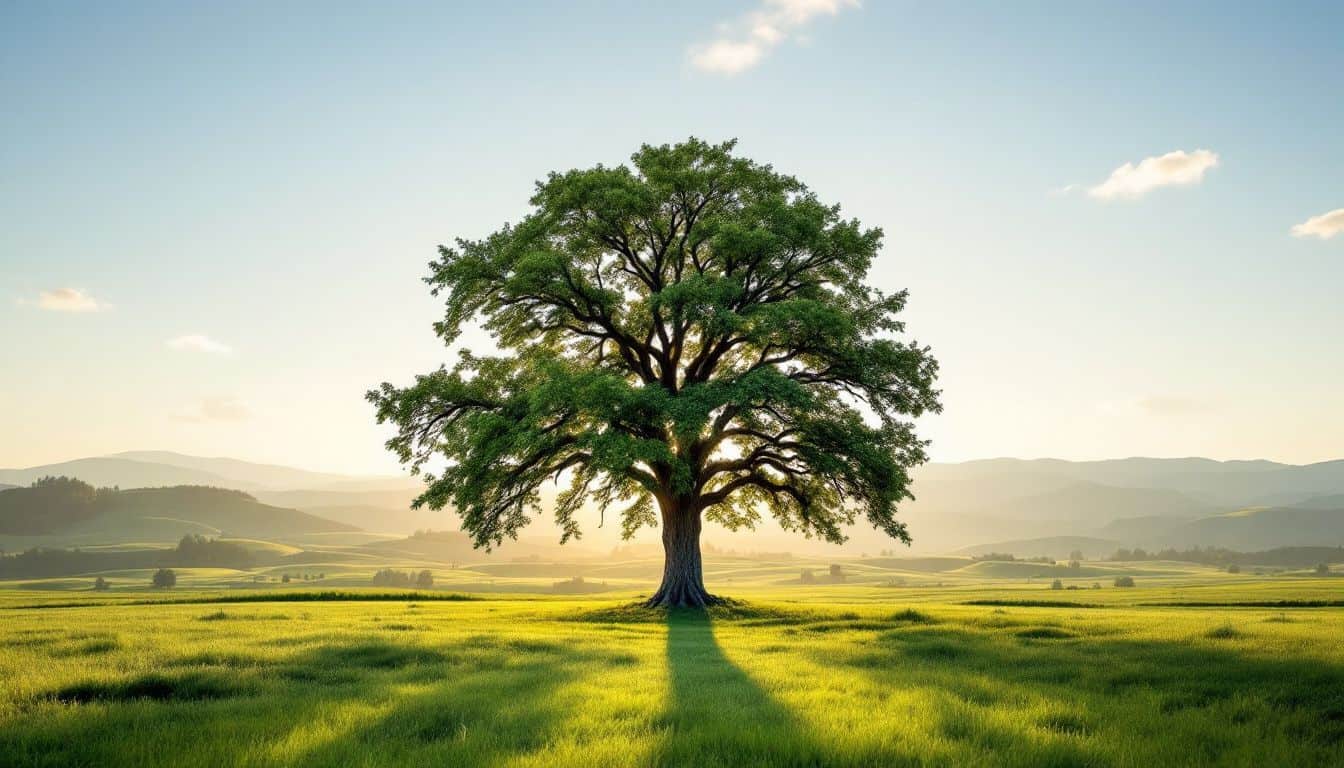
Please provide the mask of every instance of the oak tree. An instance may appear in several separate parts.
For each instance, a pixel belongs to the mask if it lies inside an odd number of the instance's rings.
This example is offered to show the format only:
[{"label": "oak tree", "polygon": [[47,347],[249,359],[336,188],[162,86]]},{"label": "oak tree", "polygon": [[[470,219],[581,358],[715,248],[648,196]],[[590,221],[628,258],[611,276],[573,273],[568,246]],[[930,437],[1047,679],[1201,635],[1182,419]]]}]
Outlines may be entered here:
[{"label": "oak tree", "polygon": [[455,509],[476,546],[497,546],[541,513],[543,484],[561,482],[552,511],[563,541],[579,536],[582,510],[615,514],[627,539],[643,526],[659,526],[666,555],[662,582],[649,605],[702,607],[716,601],[703,585],[699,537],[706,519],[734,530],[753,526],[767,512],[785,529],[837,543],[860,516],[896,540],[911,541],[896,507],[911,496],[910,469],[927,459],[911,418],[940,409],[935,383],[937,365],[928,348],[906,338],[900,315],[908,295],[880,292],[865,282],[882,242],[882,231],[843,217],[796,179],[734,154],[735,142],[713,145],[694,138],[673,146],[643,146],[627,165],[554,173],[537,185],[528,215],[484,238],[441,247],[426,281],[446,308],[434,330],[450,346],[473,323],[491,333],[501,354],[462,352],[456,364],[419,376],[406,388],[385,383],[368,394],[380,421],[396,425],[387,446],[428,483],[415,505]]}]

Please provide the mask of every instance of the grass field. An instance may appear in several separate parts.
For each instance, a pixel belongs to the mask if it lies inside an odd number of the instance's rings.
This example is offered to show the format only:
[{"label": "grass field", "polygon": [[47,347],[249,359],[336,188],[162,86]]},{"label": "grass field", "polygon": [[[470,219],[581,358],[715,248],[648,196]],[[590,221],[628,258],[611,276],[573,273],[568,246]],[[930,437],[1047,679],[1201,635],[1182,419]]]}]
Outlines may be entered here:
[{"label": "grass field", "polygon": [[[1341,579],[1243,578],[1174,568],[1141,588],[1061,591],[1022,581],[999,583],[924,571],[919,585],[844,584],[783,588],[741,564],[734,585],[715,584],[741,601],[708,615],[654,613],[630,607],[633,591],[577,598],[538,595],[476,595],[460,601],[444,589],[418,595],[351,589],[328,601],[319,586],[303,591],[188,590],[93,593],[58,589],[0,591],[0,763],[7,765],[481,766],[812,765],[1220,765],[1275,766],[1344,765],[1344,607],[1188,607],[1169,603],[1327,601],[1344,598]],[[208,572],[192,576],[200,584],[227,577]]]}]

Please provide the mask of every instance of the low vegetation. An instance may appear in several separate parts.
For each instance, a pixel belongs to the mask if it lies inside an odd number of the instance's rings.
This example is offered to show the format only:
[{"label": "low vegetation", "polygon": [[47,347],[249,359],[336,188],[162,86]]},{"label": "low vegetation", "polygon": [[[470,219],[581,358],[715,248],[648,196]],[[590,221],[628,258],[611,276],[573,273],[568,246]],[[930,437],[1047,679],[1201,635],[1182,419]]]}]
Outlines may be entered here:
[{"label": "low vegetation", "polygon": [[[202,606],[199,601],[247,598],[230,592],[185,594],[153,605],[114,604],[89,596],[67,608],[43,608],[33,592],[0,592],[0,754],[7,765],[491,766],[996,765],[1338,765],[1344,758],[1344,648],[1338,642],[1344,609],[1207,609],[966,606],[916,591],[875,599],[868,588],[835,584],[822,597],[778,602],[791,591],[755,587],[750,600],[717,607],[705,614],[637,608],[626,598],[428,600],[442,592],[383,594],[380,601],[295,599],[323,592],[259,593],[266,601]],[[1240,597],[1252,600],[1259,588],[1242,586]]]}]

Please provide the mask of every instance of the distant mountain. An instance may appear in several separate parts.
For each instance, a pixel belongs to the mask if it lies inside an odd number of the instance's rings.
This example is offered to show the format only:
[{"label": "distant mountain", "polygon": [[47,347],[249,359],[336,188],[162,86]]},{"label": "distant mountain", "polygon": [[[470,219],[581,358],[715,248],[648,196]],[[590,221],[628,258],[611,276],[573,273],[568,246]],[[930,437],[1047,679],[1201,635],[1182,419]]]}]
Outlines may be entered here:
[{"label": "distant mountain", "polygon": [[1312,497],[1300,502],[1288,505],[1294,508],[1327,510],[1332,509],[1344,509],[1344,494],[1332,494],[1334,495]]},{"label": "distant mountain", "polygon": [[232,485],[228,479],[220,475],[196,469],[144,462],[121,458],[88,458],[21,469],[0,469],[0,482],[16,485],[25,486],[43,477],[52,476],[74,477],[97,487],[154,487],[180,485],[208,485],[227,488]]},{"label": "distant mountain", "polygon": [[255,463],[228,458],[207,458],[162,451],[131,451],[104,457],[93,457],[20,469],[0,469],[0,484],[27,485],[44,476],[76,477],[96,486],[131,488],[183,485],[205,485],[243,490],[279,490],[312,489],[344,492],[389,491],[417,489],[422,485],[416,479],[403,476],[355,476],[317,472],[276,465]]},{"label": "distant mountain", "polygon": [[1116,519],[1099,529],[1098,536],[1121,542],[1128,547],[1139,547],[1150,548],[1159,547],[1168,540],[1170,533],[1190,523],[1191,519],[1183,517],[1154,515],[1156,516],[1129,517]]},{"label": "distant mountain", "polygon": [[1079,482],[1049,491],[1013,498],[1001,499],[980,509],[980,516],[996,516],[1022,520],[1081,520],[1088,521],[1109,520],[1121,517],[1154,516],[1193,517],[1213,513],[1217,509],[1206,503],[1195,500],[1177,491],[1149,488],[1119,487],[1090,482]]},{"label": "distant mountain", "polygon": [[112,457],[199,471],[225,478],[231,486],[246,489],[326,489],[344,491],[383,490],[403,489],[420,485],[414,480],[404,476],[355,476],[311,471],[285,466],[250,462],[221,457],[208,458],[163,451],[133,451],[116,454]]},{"label": "distant mountain", "polygon": [[424,489],[420,485],[384,490],[311,490],[255,491],[257,498],[263,502],[299,509],[322,517],[347,523],[372,532],[409,534],[416,530],[456,528],[459,524],[458,518],[449,511],[436,511],[428,509],[411,510],[411,502]]},{"label": "distant mountain", "polygon": [[1320,509],[1293,507],[1248,509],[1199,519],[1167,532],[1164,543],[1170,546],[1216,546],[1241,551],[1258,550],[1296,546],[1344,546],[1344,509]]},{"label": "distant mountain", "polygon": [[1112,460],[1075,462],[1053,459],[992,459],[953,464],[933,464],[916,470],[916,495],[922,483],[948,497],[954,495],[946,489],[952,485],[963,502],[981,499],[988,493],[1011,496],[1039,493],[1079,482],[1121,487],[1162,489],[1178,491],[1209,503],[1241,505],[1252,499],[1281,494],[1303,494],[1323,495],[1344,493],[1344,459],[1305,465],[1291,465],[1265,461],[1217,461],[1201,458],[1158,459],[1154,458],[1129,458]]},{"label": "distant mountain", "polygon": [[372,533],[381,533],[406,535],[418,530],[438,530],[456,528],[459,524],[458,518],[449,511],[413,510],[406,507],[398,509],[365,505],[336,505],[328,506],[303,507],[302,511],[326,519],[344,523]]},{"label": "distant mountain", "polygon": [[[1297,466],[1267,461],[1217,461],[1201,458],[1130,458],[1100,461],[992,459],[953,464],[931,464],[914,470],[914,500],[901,505],[899,517],[908,524],[916,552],[946,552],[991,542],[1018,541],[1065,536],[1085,536],[1135,546],[1160,546],[1179,543],[1206,530],[1198,526],[1185,530],[1186,523],[1251,506],[1282,508],[1296,505],[1326,509],[1344,506],[1332,501],[1344,494],[1344,460]],[[1273,540],[1255,543],[1254,549],[1266,549],[1277,544],[1314,545],[1311,532],[1290,527],[1277,532]],[[854,544],[862,548],[891,546],[859,525],[851,529]],[[1221,531],[1226,523],[1208,525]]]},{"label": "distant mountain", "polygon": [[[396,511],[408,510],[413,499],[423,490],[421,486],[385,490],[349,490],[345,491],[325,489],[259,490],[254,492],[257,498],[268,503],[308,510],[341,506]],[[446,527],[440,524],[431,527]]]}]

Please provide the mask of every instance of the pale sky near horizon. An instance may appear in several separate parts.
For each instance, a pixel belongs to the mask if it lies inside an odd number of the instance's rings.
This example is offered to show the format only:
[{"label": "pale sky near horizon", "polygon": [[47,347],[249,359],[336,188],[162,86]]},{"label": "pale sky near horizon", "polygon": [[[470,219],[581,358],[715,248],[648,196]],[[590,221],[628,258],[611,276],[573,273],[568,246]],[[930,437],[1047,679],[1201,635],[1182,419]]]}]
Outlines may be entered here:
[{"label": "pale sky near horizon", "polygon": [[420,280],[438,243],[484,235],[524,215],[533,182],[549,171],[623,162],[639,144],[738,137],[740,153],[796,175],[846,213],[887,232],[872,282],[911,291],[907,327],[940,358],[946,412],[920,422],[936,461],[1008,456],[1086,459],[1138,455],[1261,458],[1298,463],[1344,458],[1344,3],[913,3],[876,0],[754,0],[680,3],[385,3],[5,3],[0,19],[0,466],[26,466],[133,449],[174,450],[349,472],[395,471],[362,392],[451,361],[429,328],[439,308]]}]

